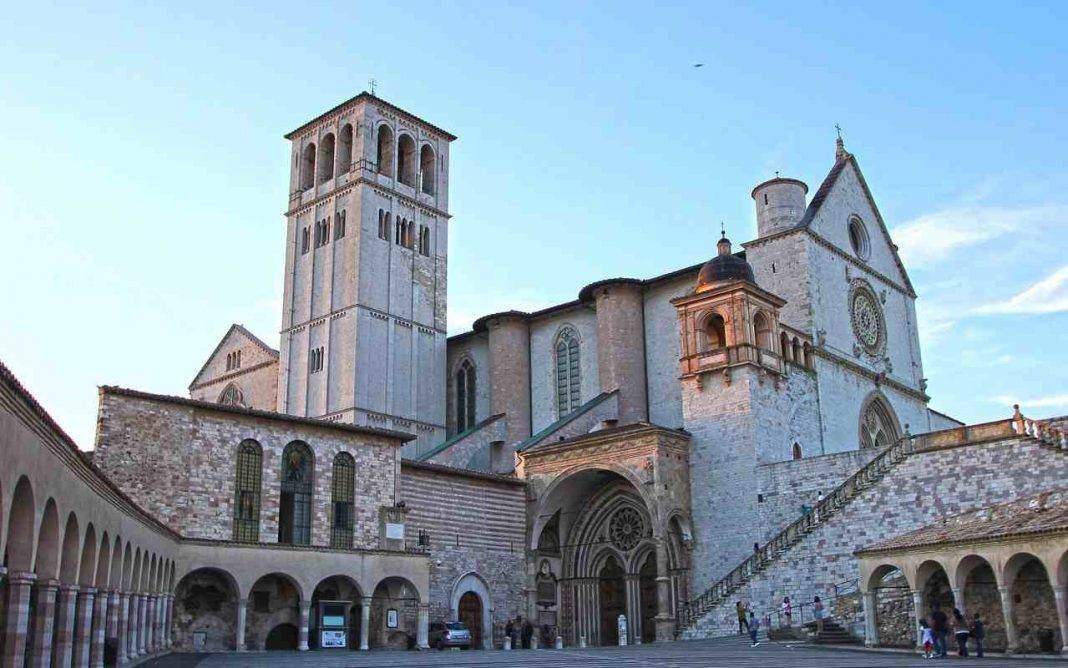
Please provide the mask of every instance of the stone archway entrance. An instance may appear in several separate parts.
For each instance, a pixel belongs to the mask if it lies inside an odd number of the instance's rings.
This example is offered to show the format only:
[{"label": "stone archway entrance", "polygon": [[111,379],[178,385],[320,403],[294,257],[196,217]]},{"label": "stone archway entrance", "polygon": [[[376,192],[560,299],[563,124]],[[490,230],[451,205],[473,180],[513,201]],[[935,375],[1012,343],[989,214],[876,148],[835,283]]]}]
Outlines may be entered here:
[{"label": "stone archway entrance", "polygon": [[618,564],[613,556],[609,556],[600,571],[599,576],[600,622],[601,645],[617,645],[619,641],[618,626],[618,615],[626,613],[625,596],[624,571]]},{"label": "stone archway entrance", "polygon": [[477,594],[471,591],[467,591],[461,596],[458,607],[458,620],[466,625],[471,634],[471,646],[478,648],[483,646],[482,622],[483,618],[483,608],[481,600]]}]

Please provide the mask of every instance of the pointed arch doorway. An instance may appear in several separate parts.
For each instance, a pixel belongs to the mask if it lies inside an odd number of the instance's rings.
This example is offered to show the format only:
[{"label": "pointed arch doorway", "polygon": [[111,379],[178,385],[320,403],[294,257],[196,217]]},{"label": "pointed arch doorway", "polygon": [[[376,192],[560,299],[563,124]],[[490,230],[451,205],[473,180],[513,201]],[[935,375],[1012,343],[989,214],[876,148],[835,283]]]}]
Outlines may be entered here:
[{"label": "pointed arch doorway", "polygon": [[602,644],[608,646],[617,645],[619,641],[618,624],[618,618],[620,614],[625,614],[626,605],[625,598],[624,572],[613,556],[609,556],[599,573],[599,593],[601,618],[600,622],[601,638]]},{"label": "pointed arch doorway", "polygon": [[483,608],[481,600],[475,592],[469,591],[461,595],[458,607],[458,619],[470,630],[472,647],[481,648],[483,644],[482,626]]}]

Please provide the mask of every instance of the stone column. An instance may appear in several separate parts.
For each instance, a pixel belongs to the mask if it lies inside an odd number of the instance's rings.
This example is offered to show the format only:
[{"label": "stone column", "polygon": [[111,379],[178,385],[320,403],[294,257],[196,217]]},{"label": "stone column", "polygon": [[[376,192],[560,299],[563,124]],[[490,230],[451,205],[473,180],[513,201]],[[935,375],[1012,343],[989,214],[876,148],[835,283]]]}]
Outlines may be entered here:
[{"label": "stone column", "polygon": [[53,639],[53,647],[52,651],[53,665],[64,667],[70,666],[72,662],[74,638],[74,627],[76,615],[76,598],[78,590],[77,585],[62,584],[59,588],[56,604],[56,618]]},{"label": "stone column", "polygon": [[116,638],[117,636],[117,661],[118,665],[125,665],[128,661],[128,651],[129,644],[128,627],[128,623],[130,596],[128,592],[119,592],[119,599]]},{"label": "stone column", "polygon": [[93,605],[93,616],[91,626],[90,655],[90,667],[95,668],[102,668],[104,664],[104,646],[107,617],[108,593],[101,590],[95,597]]},{"label": "stone column", "polygon": [[239,599],[237,606],[237,613],[235,631],[235,650],[239,652],[246,652],[246,637],[247,599]]},{"label": "stone column", "polygon": [[168,649],[173,648],[173,623],[174,601],[174,594],[170,592],[167,596],[167,603],[166,618],[165,635]]},{"label": "stone column", "polygon": [[309,648],[308,639],[309,641],[309,627],[310,601],[306,600],[302,600],[299,605],[300,611],[300,621],[298,641],[298,650],[306,652]]},{"label": "stone column", "polygon": [[118,634],[118,619],[120,614],[121,608],[120,596],[118,590],[112,588],[107,595],[107,620],[106,624],[105,637],[109,639],[117,638]]},{"label": "stone column", "polygon": [[35,605],[32,638],[28,639],[32,666],[41,666],[46,668],[51,665],[51,652],[54,634],[55,606],[56,596],[59,585],[59,580],[50,579],[39,582],[33,588],[34,601]]},{"label": "stone column", "polygon": [[153,594],[152,599],[152,614],[150,624],[151,629],[150,632],[151,644],[153,652],[157,652],[162,648],[161,635],[162,627],[161,618],[163,597],[158,594]]},{"label": "stone column", "polygon": [[148,601],[147,594],[141,593],[138,597],[137,620],[137,652],[138,656],[147,654],[147,633],[146,620]]},{"label": "stone column", "polygon": [[363,651],[369,650],[370,612],[372,600],[371,597],[363,597],[360,611],[361,619],[359,642],[359,649]]},{"label": "stone column", "polygon": [[152,654],[156,653],[158,641],[157,624],[159,598],[157,594],[152,593],[148,595],[148,601],[146,617],[146,637],[147,635],[146,648],[148,653]]},{"label": "stone column", "polygon": [[671,606],[671,578],[669,573],[666,541],[662,539],[656,542],[657,579],[657,595],[656,642],[665,642],[674,640],[675,624],[675,618]]},{"label": "stone column", "polygon": [[634,574],[628,574],[624,575],[625,605],[624,613],[627,617],[628,643],[635,644],[635,639],[640,637],[641,631],[640,612],[641,608],[640,599],[640,589],[638,575]]},{"label": "stone column", "polygon": [[878,633],[876,615],[877,604],[875,592],[870,591],[863,594],[863,609],[865,617],[865,645],[872,648],[878,644]]},{"label": "stone column", "polygon": [[93,609],[97,590],[92,587],[83,587],[77,594],[77,600],[74,633],[73,666],[83,668],[90,665]]},{"label": "stone column", "polygon": [[914,607],[914,628],[916,640],[916,647],[922,650],[923,645],[922,636],[922,628],[919,623],[921,619],[923,619],[925,615],[923,607],[923,601],[922,592],[912,591]]},{"label": "stone column", "polygon": [[1018,649],[1018,640],[1013,612],[1014,604],[1011,588],[1007,587],[998,587],[1001,600],[1006,636],[1006,654],[1016,653]]},{"label": "stone column", "polygon": [[29,624],[29,613],[33,584],[36,578],[35,574],[28,572],[12,572],[7,579],[7,609],[3,632],[4,640],[2,663],[3,667],[23,668],[27,646],[27,636]]},{"label": "stone column", "polygon": [[139,637],[139,617],[140,595],[132,592],[129,595],[129,602],[127,636],[127,657],[132,660],[138,656]]},{"label": "stone column", "polygon": [[429,612],[429,604],[420,603],[418,609],[417,636],[417,640],[416,644],[419,649],[429,649],[428,640]]},{"label": "stone column", "polygon": [[1062,640],[1062,646],[1060,650],[1061,654],[1068,654],[1068,588],[1064,585],[1059,585],[1054,587],[1055,600]]}]

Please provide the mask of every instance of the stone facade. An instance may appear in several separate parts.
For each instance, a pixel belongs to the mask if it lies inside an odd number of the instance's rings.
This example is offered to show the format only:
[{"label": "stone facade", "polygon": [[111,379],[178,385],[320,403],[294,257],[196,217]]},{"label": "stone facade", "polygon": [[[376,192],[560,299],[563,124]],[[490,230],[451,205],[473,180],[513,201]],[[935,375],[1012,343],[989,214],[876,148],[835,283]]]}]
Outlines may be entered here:
[{"label": "stone facade", "polygon": [[273,411],[277,403],[278,351],[271,348],[242,326],[234,324],[222,339],[189,387],[190,398],[209,402],[228,403],[254,409]]}]

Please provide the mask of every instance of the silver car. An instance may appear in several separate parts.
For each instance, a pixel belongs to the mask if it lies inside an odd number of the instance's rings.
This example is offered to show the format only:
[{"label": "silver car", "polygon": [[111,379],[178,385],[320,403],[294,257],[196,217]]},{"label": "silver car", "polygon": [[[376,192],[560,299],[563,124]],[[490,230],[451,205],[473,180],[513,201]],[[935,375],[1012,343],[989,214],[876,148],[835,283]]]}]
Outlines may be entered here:
[{"label": "silver car", "polygon": [[471,647],[471,634],[468,628],[461,622],[435,622],[430,625],[428,633],[428,641],[431,646],[440,650],[449,647],[459,647],[465,650]]}]

